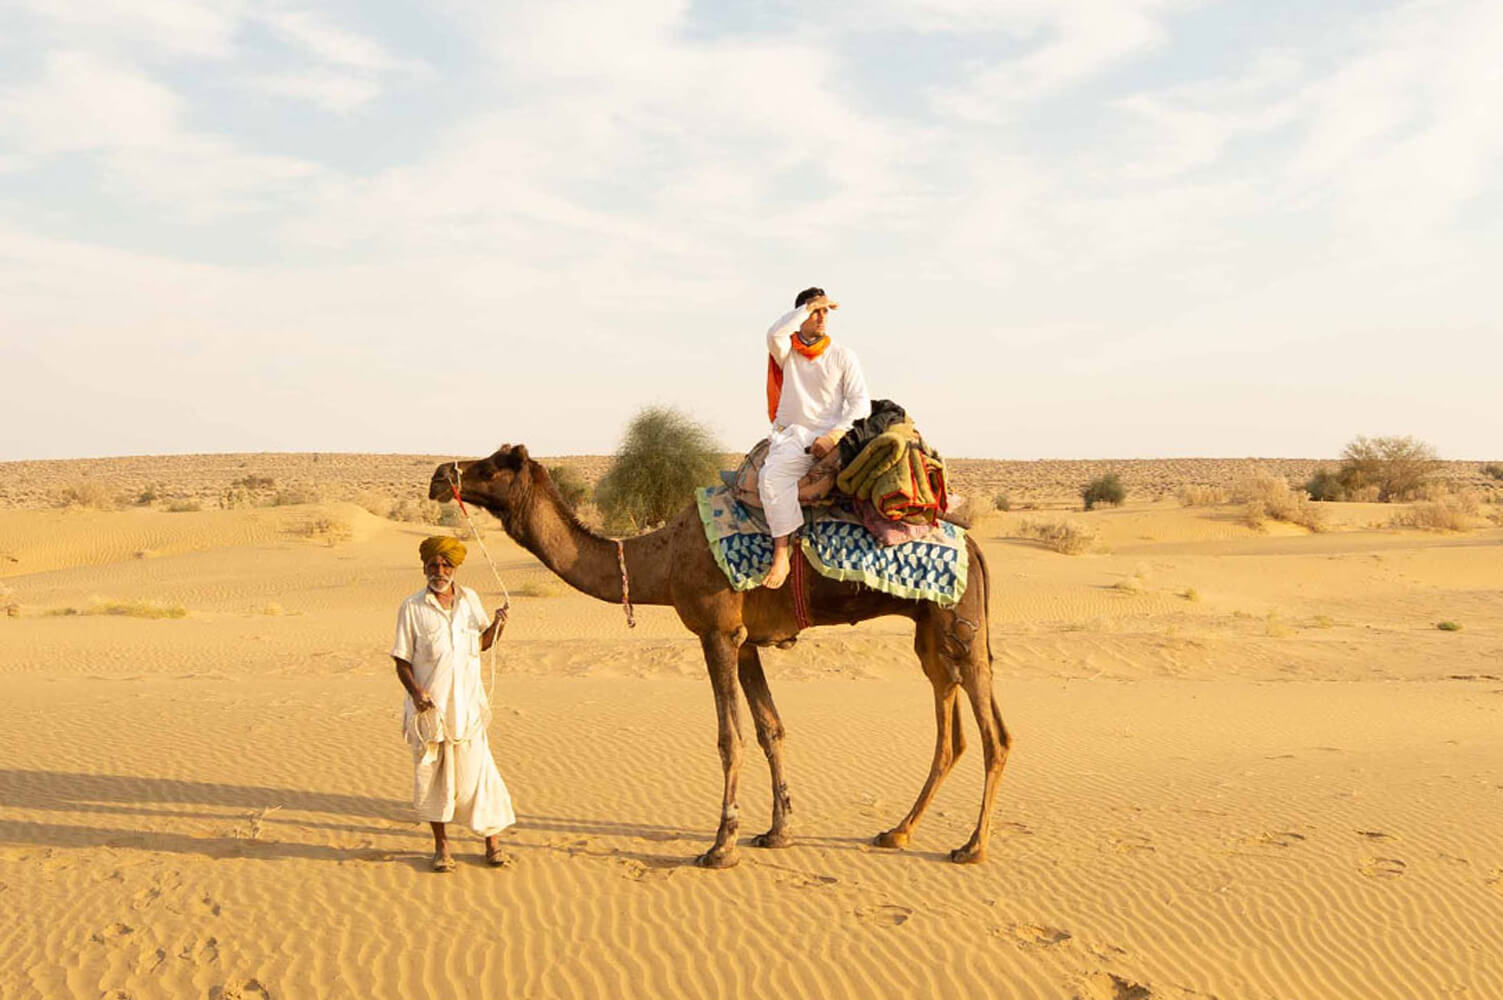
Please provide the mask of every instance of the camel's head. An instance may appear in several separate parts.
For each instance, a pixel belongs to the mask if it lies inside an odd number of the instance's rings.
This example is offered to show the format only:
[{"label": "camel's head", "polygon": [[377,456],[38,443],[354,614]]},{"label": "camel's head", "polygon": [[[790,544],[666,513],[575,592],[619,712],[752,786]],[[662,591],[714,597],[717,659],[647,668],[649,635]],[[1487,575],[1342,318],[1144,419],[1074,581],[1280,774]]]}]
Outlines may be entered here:
[{"label": "camel's head", "polygon": [[454,485],[458,486],[460,497],[464,502],[477,505],[504,519],[507,514],[517,509],[531,484],[531,462],[525,445],[503,445],[488,458],[444,463],[437,467],[430,481],[429,497],[435,500],[446,501],[454,499]]}]

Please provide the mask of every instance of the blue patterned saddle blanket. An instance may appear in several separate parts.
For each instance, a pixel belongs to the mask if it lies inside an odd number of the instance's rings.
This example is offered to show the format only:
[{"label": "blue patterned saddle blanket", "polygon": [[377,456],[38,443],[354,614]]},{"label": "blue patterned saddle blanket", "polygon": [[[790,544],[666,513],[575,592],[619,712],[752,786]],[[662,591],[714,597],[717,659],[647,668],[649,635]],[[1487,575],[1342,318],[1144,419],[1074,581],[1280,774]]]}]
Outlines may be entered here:
[{"label": "blue patterned saddle blanket", "polygon": [[[858,582],[879,591],[903,598],[932,600],[944,607],[955,606],[966,587],[968,562],[964,528],[941,520],[927,536],[887,547],[881,546],[853,510],[840,506],[805,510],[805,524],[795,537],[812,567],[822,575],[837,580]],[[773,546],[763,513],[738,501],[727,487],[707,487],[696,490],[696,501],[711,552],[734,589],[744,591],[760,586],[771,566]]]}]

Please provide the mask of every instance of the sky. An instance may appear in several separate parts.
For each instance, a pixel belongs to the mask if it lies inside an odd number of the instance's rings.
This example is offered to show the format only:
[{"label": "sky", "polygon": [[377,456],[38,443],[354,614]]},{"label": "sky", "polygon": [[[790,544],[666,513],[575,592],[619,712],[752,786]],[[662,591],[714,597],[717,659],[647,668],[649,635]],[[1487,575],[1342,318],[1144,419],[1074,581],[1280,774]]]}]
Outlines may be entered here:
[{"label": "sky", "polygon": [[518,441],[538,455],[610,454],[641,407],[671,405],[707,425],[731,452],[765,435],[765,331],[804,286],[821,285],[841,304],[829,332],[857,352],[874,397],[899,401],[942,454],[973,458],[1332,457],[1355,435],[1414,434],[1451,459],[1503,459],[1503,58],[1503,5],[1493,0],[870,0],[864,3],[447,0],[298,3],[243,0],[0,0],[0,460],[201,452],[328,451],[479,455]]}]

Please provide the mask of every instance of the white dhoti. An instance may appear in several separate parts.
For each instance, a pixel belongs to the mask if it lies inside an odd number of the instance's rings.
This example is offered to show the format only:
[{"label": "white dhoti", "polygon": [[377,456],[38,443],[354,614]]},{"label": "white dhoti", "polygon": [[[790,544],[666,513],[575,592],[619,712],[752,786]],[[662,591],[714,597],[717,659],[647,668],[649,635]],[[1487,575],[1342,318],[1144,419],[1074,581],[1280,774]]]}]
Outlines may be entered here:
[{"label": "white dhoti", "polygon": [[758,490],[771,535],[776,539],[791,533],[804,522],[798,496],[798,483],[816,461],[806,450],[819,436],[811,430],[795,425],[774,430],[770,436],[769,449],[759,477]]},{"label": "white dhoti", "polygon": [[481,728],[474,738],[462,741],[447,741],[437,744],[437,754],[430,760],[424,760],[425,750],[421,746],[414,748],[415,770],[413,800],[419,820],[442,823],[456,822],[466,824],[476,834],[485,837],[492,836],[515,824],[516,818],[510,795],[491,754],[486,733]]}]

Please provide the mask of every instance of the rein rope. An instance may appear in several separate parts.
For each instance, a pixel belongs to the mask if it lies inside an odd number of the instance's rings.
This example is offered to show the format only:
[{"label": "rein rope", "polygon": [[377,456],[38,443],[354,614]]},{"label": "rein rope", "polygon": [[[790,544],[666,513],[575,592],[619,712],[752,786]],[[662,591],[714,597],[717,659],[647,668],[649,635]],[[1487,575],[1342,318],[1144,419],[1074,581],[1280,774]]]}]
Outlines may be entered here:
[{"label": "rein rope", "polygon": [[630,600],[629,589],[629,578],[626,565],[623,540],[615,540],[618,558],[618,563],[622,584],[622,602],[629,628],[636,628],[633,605]]},{"label": "rein rope", "polygon": [[[497,567],[486,546],[477,524],[475,523],[461,497],[459,489],[459,469],[457,460],[452,462],[453,472],[448,476],[453,498],[458,504],[469,526],[470,532],[479,544],[496,581],[502,592],[503,598],[502,608],[509,612],[510,604],[510,596]],[[496,660],[500,638],[499,634],[494,637],[489,650],[489,663],[490,681],[487,691],[488,699],[492,698],[495,686]]]}]

